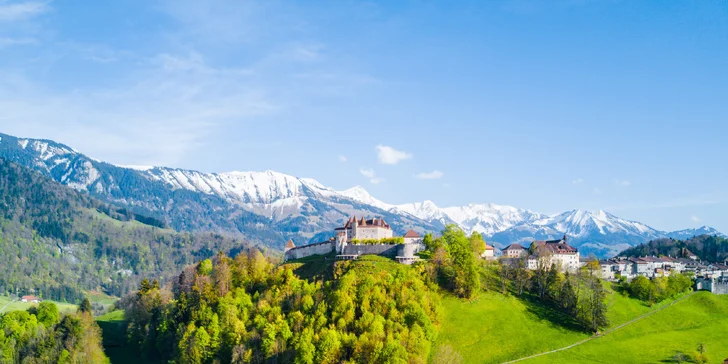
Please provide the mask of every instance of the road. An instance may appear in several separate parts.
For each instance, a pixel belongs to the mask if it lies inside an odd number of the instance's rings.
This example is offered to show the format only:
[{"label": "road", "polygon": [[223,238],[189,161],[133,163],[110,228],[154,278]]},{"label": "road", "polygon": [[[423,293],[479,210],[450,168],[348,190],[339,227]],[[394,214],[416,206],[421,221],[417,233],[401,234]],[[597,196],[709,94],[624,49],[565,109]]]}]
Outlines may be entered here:
[{"label": "road", "polygon": [[666,305],[642,315],[632,320],[605,331],[604,332],[568,346],[553,350],[506,362],[502,364],[508,364],[515,363],[558,352],[568,350],[575,347],[610,334],[622,328],[630,325],[676,304],[695,294],[694,291]]}]

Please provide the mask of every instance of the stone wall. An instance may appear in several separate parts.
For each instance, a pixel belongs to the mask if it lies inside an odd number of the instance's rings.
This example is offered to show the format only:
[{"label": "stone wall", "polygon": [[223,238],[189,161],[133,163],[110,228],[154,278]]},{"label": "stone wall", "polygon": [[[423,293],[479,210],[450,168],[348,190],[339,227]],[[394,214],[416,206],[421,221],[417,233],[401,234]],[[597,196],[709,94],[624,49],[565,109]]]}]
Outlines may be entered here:
[{"label": "stone wall", "polygon": [[344,249],[341,255],[376,255],[385,256],[390,258],[394,258],[399,255],[402,248],[402,244],[395,245],[383,244],[366,245],[362,244],[360,245],[348,244]]},{"label": "stone wall", "polygon": [[722,283],[724,282],[715,282],[713,283],[712,292],[715,294],[728,294],[728,282]]},{"label": "stone wall", "polygon": [[326,242],[317,243],[299,247],[294,248],[290,250],[285,253],[285,260],[295,259],[299,259],[313,255],[323,255],[331,253],[335,248],[335,242],[331,241]]}]

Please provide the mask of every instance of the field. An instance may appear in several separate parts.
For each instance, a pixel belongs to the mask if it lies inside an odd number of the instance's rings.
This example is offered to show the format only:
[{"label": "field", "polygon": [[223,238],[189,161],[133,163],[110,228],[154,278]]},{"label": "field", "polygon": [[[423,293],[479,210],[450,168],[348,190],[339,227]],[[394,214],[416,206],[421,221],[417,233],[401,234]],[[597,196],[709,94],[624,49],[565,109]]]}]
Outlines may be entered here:
[{"label": "field", "polygon": [[[520,358],[566,346],[588,338],[590,334],[579,332],[573,325],[570,318],[555,310],[527,299],[520,299],[513,296],[505,296],[498,293],[486,292],[470,303],[450,296],[443,298],[443,323],[437,345],[449,345],[462,355],[465,363],[497,363]],[[666,301],[657,306],[651,308],[640,301],[625,296],[612,290],[609,284],[605,283],[610,291],[607,302],[610,326],[615,327],[671,302]]]},{"label": "field", "polygon": [[436,346],[449,345],[463,357],[465,363],[498,363],[511,359],[522,357],[568,345],[588,337],[588,335],[574,331],[557,323],[561,321],[569,321],[556,312],[516,298],[512,296],[505,296],[498,293],[487,292],[482,294],[474,302],[467,302],[451,296],[445,297],[442,302],[443,306],[442,328]]},{"label": "field", "polygon": [[565,351],[521,362],[527,364],[550,363],[626,363],[647,363],[670,362],[678,351],[686,355],[694,354],[699,343],[704,343],[710,363],[719,363],[728,357],[728,337],[726,333],[728,326],[728,295],[716,295],[706,292],[699,292],[692,296],[655,314],[610,334]]},{"label": "field", "polygon": [[[14,298],[11,298],[7,296],[0,296],[0,313],[3,313],[13,311],[18,311],[20,310],[25,311],[31,307],[39,305],[35,303],[26,303],[18,301]],[[50,301],[57,305],[60,312],[76,312],[77,306],[73,304]]]}]

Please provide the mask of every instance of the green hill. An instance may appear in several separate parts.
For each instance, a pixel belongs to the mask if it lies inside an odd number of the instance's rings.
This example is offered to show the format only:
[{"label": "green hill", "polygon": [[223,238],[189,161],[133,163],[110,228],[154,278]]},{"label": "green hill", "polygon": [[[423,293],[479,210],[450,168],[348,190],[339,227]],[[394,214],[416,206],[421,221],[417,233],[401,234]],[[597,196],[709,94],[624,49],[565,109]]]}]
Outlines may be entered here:
[{"label": "green hill", "polygon": [[[514,296],[491,292],[485,292],[472,302],[466,301],[450,296],[443,298],[443,322],[437,346],[450,346],[463,357],[464,363],[500,363],[560,348],[587,339],[590,335],[572,327],[570,318],[557,310],[550,309],[547,305],[527,299],[520,299]],[[652,308],[640,301],[625,296],[609,288],[609,294],[607,298],[608,316],[611,327],[615,327],[660,307],[669,304],[670,300]]]},{"label": "green hill", "polygon": [[523,362],[528,364],[545,363],[582,363],[586,362],[603,363],[646,363],[671,362],[677,351],[690,356],[694,354],[699,344],[704,344],[710,363],[719,363],[728,357],[728,338],[725,334],[728,323],[728,295],[716,295],[706,292],[698,292],[687,299],[610,334],[565,351],[551,354]]},{"label": "green hill", "polygon": [[176,274],[185,266],[209,257],[219,251],[234,253],[248,247],[245,242],[216,234],[181,234],[159,227],[159,221],[138,216],[122,208],[100,202],[83,193],[71,189],[25,167],[0,159],[0,268],[0,295],[34,294],[46,299],[62,302],[79,302],[88,290],[98,290],[111,295],[120,296],[137,286],[142,276],[164,280]]}]

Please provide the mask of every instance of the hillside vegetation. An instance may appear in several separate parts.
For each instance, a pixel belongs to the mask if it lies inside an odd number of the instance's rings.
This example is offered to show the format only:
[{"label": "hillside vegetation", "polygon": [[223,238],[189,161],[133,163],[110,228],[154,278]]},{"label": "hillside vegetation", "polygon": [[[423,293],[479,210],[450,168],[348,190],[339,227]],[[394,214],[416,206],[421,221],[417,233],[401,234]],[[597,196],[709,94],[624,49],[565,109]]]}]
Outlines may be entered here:
[{"label": "hillside vegetation", "polygon": [[244,242],[215,234],[182,234],[141,223],[152,221],[129,212],[100,202],[57,183],[35,172],[0,158],[0,268],[0,294],[34,294],[46,299],[64,302],[79,302],[87,290],[100,289],[109,294],[119,296],[136,287],[143,276],[165,280],[187,265],[212,256],[218,251],[237,252],[248,246]]},{"label": "hillside vegetation", "polygon": [[122,302],[129,325],[128,333],[133,345],[140,348],[144,357],[157,360],[191,363],[209,362],[336,363],[349,360],[361,363],[426,362],[437,333],[439,318],[439,295],[421,279],[417,270],[389,261],[339,262],[334,268],[335,280],[323,284],[299,279],[289,267],[276,268],[256,250],[232,259],[222,254],[184,270],[170,292],[144,280],[138,293],[128,297]]},{"label": "hillside vegetation", "polygon": [[723,237],[710,235],[699,235],[686,240],[678,240],[666,238],[654,240],[625,250],[618,256],[628,257],[651,256],[667,256],[689,258],[685,255],[686,249],[698,256],[700,260],[711,262],[723,262],[728,260],[728,239]]},{"label": "hillside vegetation", "polygon": [[83,309],[76,314],[60,314],[55,304],[48,302],[43,303],[26,311],[16,311],[4,314],[0,318],[0,362],[5,363],[43,364],[48,363],[68,364],[75,363],[102,364],[110,362],[102,350],[99,328],[94,321],[90,311]]}]

